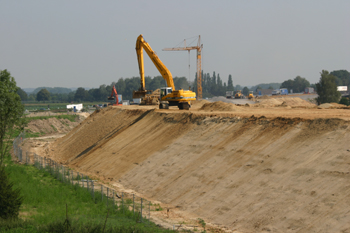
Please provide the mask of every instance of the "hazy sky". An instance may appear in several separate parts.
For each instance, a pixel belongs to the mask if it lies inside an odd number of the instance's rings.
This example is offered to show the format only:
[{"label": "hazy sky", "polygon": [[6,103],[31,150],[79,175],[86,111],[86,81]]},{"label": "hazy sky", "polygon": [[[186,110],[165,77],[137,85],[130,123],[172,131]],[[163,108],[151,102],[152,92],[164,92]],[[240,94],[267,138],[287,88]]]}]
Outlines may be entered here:
[{"label": "hazy sky", "polygon": [[[202,68],[205,73],[219,73],[221,78],[226,82],[229,74],[233,77],[234,85],[254,85],[259,83],[280,82],[300,76],[304,77],[312,83],[318,82],[322,69],[329,71],[343,69],[350,71],[350,0],[251,0],[247,1],[239,0],[220,1],[206,0],[172,0],[129,0],[125,1],[111,0],[94,1],[90,0],[50,0],[0,0],[0,70],[7,69],[15,77],[18,86],[25,88],[42,86],[57,87],[97,87],[102,84],[108,84],[121,78],[139,76],[135,47],[137,36],[141,33],[173,75],[189,77],[189,59],[187,51],[175,52],[162,51],[163,48],[176,46],[185,39],[200,35],[203,43],[202,58]],[[145,55],[145,76],[154,76],[160,75],[149,58]],[[190,80],[193,80],[196,70],[196,51],[192,50],[190,58],[191,70]]]}]

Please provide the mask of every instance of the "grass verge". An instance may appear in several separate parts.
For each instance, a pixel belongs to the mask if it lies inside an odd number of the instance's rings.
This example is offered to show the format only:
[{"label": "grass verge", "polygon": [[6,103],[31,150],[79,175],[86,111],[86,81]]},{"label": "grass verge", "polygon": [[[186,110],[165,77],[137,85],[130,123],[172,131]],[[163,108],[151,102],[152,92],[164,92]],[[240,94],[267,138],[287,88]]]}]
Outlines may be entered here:
[{"label": "grass verge", "polygon": [[[7,157],[5,163],[10,180],[14,183],[14,188],[20,188],[24,200],[20,212],[20,219],[15,221],[6,220],[0,220],[0,232],[104,232],[172,232],[172,231],[160,228],[151,222],[138,223],[140,217],[127,209],[116,206],[112,209],[107,207],[101,200],[96,192],[94,201],[89,191],[77,185],[73,186],[56,180],[49,172],[43,170],[39,170],[33,166],[16,164]],[[66,209],[68,217],[66,219]]]}]

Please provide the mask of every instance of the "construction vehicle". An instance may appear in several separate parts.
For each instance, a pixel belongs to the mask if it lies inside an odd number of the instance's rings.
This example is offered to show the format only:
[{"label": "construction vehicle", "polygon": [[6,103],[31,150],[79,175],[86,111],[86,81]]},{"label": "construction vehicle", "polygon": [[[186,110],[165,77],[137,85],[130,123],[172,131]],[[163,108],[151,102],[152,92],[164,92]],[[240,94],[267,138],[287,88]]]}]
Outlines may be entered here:
[{"label": "construction vehicle", "polygon": [[253,99],[254,97],[253,91],[249,91],[248,99]]},{"label": "construction vehicle", "polygon": [[233,99],[233,91],[226,91],[226,98],[229,99]]},{"label": "construction vehicle", "polygon": [[245,98],[241,91],[242,90],[237,90],[235,93],[235,99],[241,99]]},{"label": "construction vehicle", "polygon": [[141,97],[141,101],[140,105],[159,105],[160,93],[160,89],[156,89],[155,91],[151,92],[151,91],[146,94],[142,99]]},{"label": "construction vehicle", "polygon": [[138,61],[140,75],[141,81],[141,86],[139,90],[133,92],[133,98],[141,98],[146,96],[147,92],[145,88],[144,68],[143,51],[144,49],[147,54],[154,64],[160,73],[167,84],[167,87],[160,88],[160,96],[159,109],[167,109],[171,106],[178,106],[179,109],[184,109],[188,110],[191,106],[191,101],[196,100],[196,93],[189,90],[185,90],[181,89],[176,91],[173,80],[172,75],[165,65],[162,62],[157,55],[152,49],[149,44],[145,41],[142,34],[137,38],[136,45],[136,50]]},{"label": "construction vehicle", "polygon": [[116,86],[113,86],[112,91],[110,97],[108,97],[108,100],[111,101],[108,105],[117,106],[119,106],[123,104],[119,104],[119,100],[116,88],[114,87]]}]

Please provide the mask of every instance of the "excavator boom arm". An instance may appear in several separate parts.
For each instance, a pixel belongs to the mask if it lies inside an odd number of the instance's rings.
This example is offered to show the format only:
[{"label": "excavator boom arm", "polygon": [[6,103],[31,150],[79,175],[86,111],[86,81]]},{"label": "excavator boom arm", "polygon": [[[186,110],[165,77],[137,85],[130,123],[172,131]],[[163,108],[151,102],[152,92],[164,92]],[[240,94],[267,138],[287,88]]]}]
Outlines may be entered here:
[{"label": "excavator boom arm", "polygon": [[172,87],[173,91],[175,88],[173,80],[172,75],[165,65],[162,62],[157,55],[152,49],[149,44],[145,41],[142,35],[141,35],[137,38],[136,45],[136,50],[138,62],[141,81],[141,91],[145,91],[145,84],[144,71],[143,50],[144,49],[166,82],[168,87]]}]

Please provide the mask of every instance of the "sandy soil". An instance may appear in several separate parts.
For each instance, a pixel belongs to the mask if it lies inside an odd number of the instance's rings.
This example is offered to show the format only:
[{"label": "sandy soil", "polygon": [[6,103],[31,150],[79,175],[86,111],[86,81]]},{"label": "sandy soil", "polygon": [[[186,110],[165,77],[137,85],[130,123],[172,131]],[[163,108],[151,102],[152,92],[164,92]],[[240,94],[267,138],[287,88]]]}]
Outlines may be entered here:
[{"label": "sandy soil", "polygon": [[45,149],[42,153],[69,166],[124,190],[134,191],[148,199],[158,201],[171,209],[169,218],[166,211],[154,213],[157,218],[168,222],[172,219],[174,223],[185,220],[193,221],[199,217],[209,223],[232,232],[350,232],[350,188],[349,181],[350,151],[349,142],[350,109],[319,108],[300,99],[276,101],[269,101],[261,99],[259,103],[239,105],[221,102],[211,103],[206,100],[195,102],[189,111],[174,109],[160,110],[153,106],[131,106],[109,107],[93,114],[65,136],[45,145]]}]

